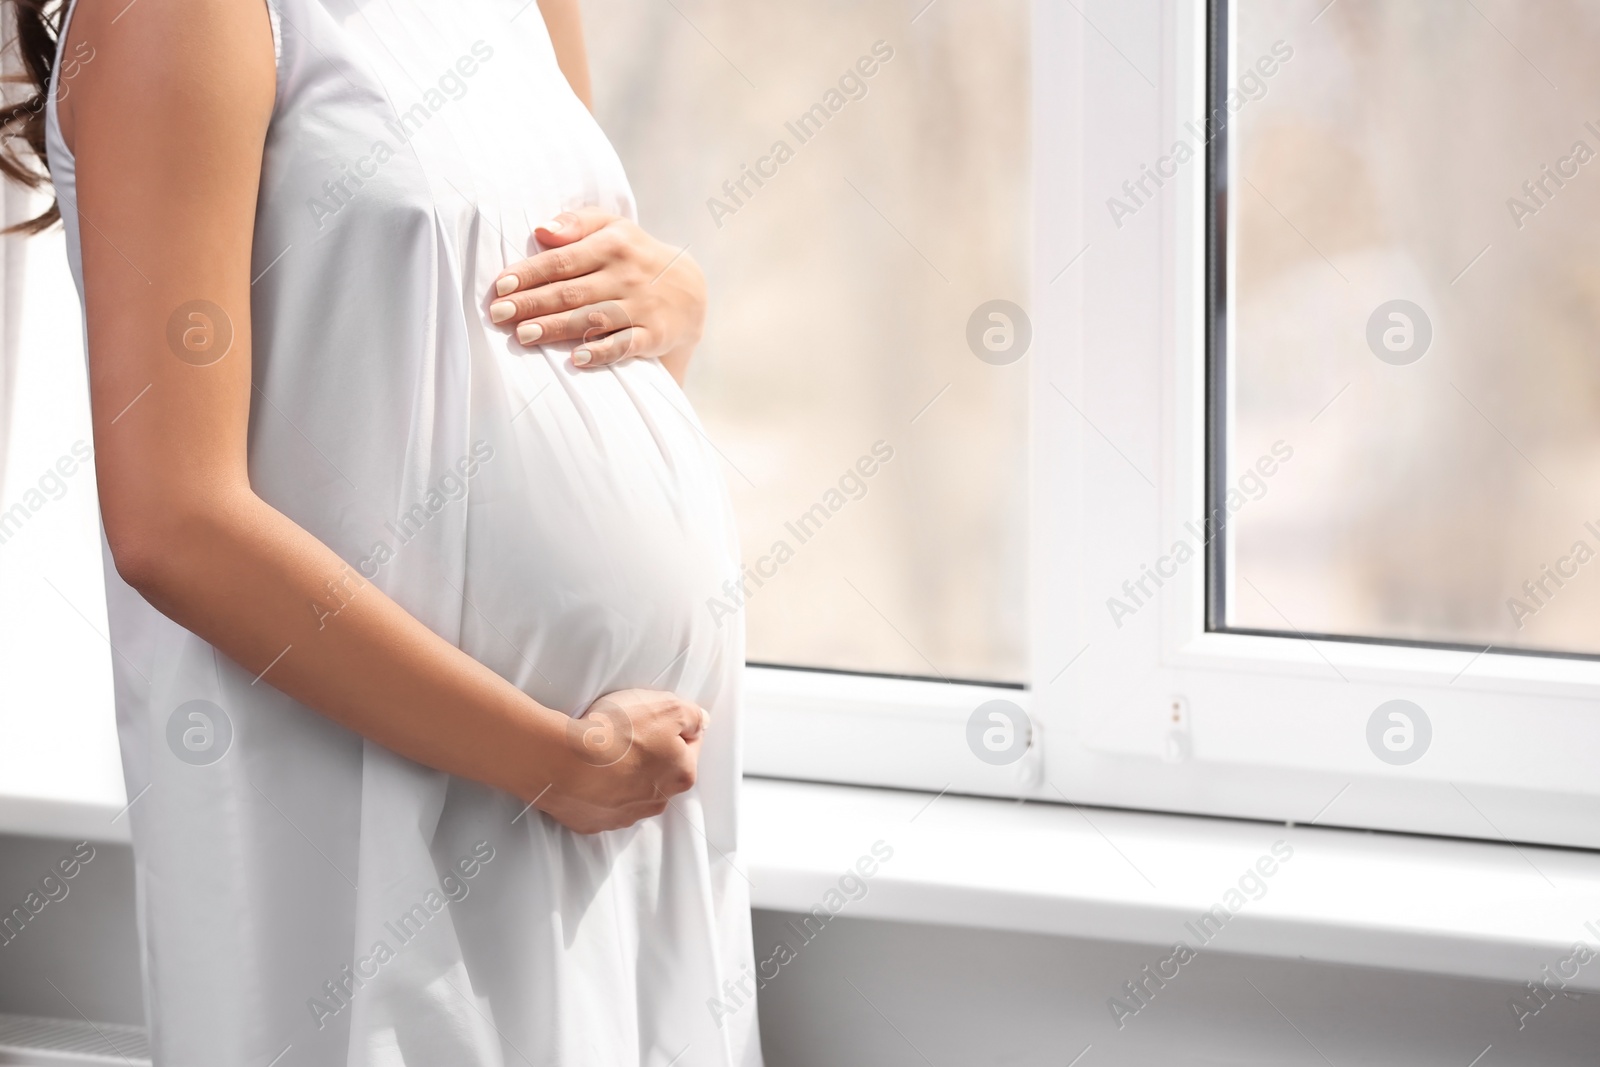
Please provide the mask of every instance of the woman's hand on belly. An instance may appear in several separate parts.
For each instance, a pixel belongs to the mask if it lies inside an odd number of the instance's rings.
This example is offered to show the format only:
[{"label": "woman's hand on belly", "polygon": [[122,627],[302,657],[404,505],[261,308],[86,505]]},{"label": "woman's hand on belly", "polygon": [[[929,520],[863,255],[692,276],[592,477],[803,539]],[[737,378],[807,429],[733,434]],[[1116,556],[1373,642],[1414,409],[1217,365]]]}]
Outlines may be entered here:
[{"label": "woman's hand on belly", "polygon": [[559,215],[535,231],[548,250],[507,267],[496,280],[489,305],[490,320],[514,329],[520,343],[529,346],[560,341],[580,342],[572,354],[575,365],[599,368],[627,358],[659,359],[679,379],[703,331],[706,305],[706,285],[699,266],[688,253],[657,240],[635,223],[590,207]]},{"label": "woman's hand on belly", "polygon": [[625,827],[665,811],[672,797],[694,786],[701,740],[710,719],[706,711],[670,692],[630,689],[602,696],[581,716],[571,720],[567,734],[570,756],[553,782],[533,803],[569,829],[586,834]]}]

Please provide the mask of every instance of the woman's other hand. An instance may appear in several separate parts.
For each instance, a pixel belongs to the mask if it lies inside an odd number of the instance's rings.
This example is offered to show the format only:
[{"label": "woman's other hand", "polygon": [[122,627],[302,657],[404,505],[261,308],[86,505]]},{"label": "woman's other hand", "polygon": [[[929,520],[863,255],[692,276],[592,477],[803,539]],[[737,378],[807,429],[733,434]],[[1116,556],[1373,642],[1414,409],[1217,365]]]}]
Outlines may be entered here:
[{"label": "woman's other hand", "polygon": [[666,811],[671,797],[686,791],[695,785],[701,740],[709,722],[708,712],[670,692],[633,689],[608,694],[596,700],[584,714],[570,721],[567,735],[570,757],[562,774],[533,803],[571,830],[586,834],[621,828]]},{"label": "woman's other hand", "polygon": [[507,267],[497,278],[489,298],[490,321],[513,329],[519,342],[527,346],[560,341],[580,342],[572,354],[576,366],[598,368],[629,358],[660,359],[678,379],[704,329],[706,294],[704,276],[690,254],[659,241],[633,222],[591,207],[561,214],[535,231],[547,250]]}]

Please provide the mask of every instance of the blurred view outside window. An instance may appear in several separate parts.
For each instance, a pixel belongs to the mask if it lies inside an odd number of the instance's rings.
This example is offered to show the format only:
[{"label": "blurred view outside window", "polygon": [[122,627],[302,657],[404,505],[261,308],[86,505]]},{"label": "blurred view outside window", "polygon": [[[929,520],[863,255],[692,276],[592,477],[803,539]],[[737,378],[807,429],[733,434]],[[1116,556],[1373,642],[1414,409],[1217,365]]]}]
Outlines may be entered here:
[{"label": "blurred view outside window", "polygon": [[[1231,508],[1224,578],[1225,622],[1234,628],[1600,654],[1600,65],[1600,2],[1494,0],[1289,0],[1234,6],[1230,170],[1224,195],[1231,228],[1229,440],[1218,481],[1239,495],[1212,505]],[[1280,60],[1269,77],[1256,64],[1277,46]],[[1250,473],[1278,445],[1271,476]]]},{"label": "blurred view outside window", "polygon": [[[693,253],[708,275],[712,300],[707,335],[690,371],[688,391],[720,452],[739,518],[748,591],[733,589],[719,610],[744,612],[752,662],[961,679],[1020,681],[1025,672],[1026,359],[979,358],[969,340],[969,320],[988,301],[1028,302],[1030,245],[1028,4],[1023,0],[812,0],[776,6],[725,0],[585,0],[598,117],[628,169],[644,227]],[[985,326],[1005,333],[1022,325],[981,317]]]}]

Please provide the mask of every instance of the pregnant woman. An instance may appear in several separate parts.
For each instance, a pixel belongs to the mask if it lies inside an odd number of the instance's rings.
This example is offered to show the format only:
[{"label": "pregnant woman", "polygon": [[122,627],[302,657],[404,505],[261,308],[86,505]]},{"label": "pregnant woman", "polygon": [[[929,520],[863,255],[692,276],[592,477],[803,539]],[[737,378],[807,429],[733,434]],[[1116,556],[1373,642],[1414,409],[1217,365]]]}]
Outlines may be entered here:
[{"label": "pregnant woman", "polygon": [[147,1002],[156,1064],[167,1067],[571,1065],[577,1067],[758,1066],[747,886],[734,850],[742,635],[703,607],[738,570],[732,518],[716,456],[678,384],[703,322],[703,283],[694,262],[640,230],[620,163],[586,109],[587,73],[574,0],[83,0],[59,12],[36,0],[12,0],[24,56],[44,98],[12,112],[9,127],[45,153],[84,307],[118,714],[135,856]]}]

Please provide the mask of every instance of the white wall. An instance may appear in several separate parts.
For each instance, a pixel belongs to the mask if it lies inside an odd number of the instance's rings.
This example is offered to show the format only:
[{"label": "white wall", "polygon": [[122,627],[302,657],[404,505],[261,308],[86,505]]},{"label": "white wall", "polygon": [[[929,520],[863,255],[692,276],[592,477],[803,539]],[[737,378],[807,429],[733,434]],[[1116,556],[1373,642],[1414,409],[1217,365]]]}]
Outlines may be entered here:
[{"label": "white wall", "polygon": [[[133,867],[130,847],[95,844],[93,857],[66,882],[66,896],[45,906],[9,943],[0,944],[0,1012],[77,1019],[79,1010],[94,1021],[143,1025],[133,893]],[[11,912],[74,847],[72,842],[0,835],[0,919]]]},{"label": "white wall", "polygon": [[[1476,1067],[1550,1067],[1600,1063],[1600,997],[1557,1002],[1530,1019],[1520,1034],[1507,1000],[1519,990],[1505,985],[1400,972],[1202,953],[1118,1031],[1106,1003],[1119,986],[1167,953],[1153,947],[837,918],[813,937],[760,993],[763,1040],[769,1067],[1064,1067],[1091,1045],[1076,1067],[1148,1067],[1152,1065],[1271,1065],[1275,1067],[1466,1067],[1492,1044]],[[782,925],[794,916],[758,912],[754,926],[758,956],[769,955],[776,940],[801,941]]]},{"label": "white wall", "polygon": [[[1502,984],[1202,953],[1118,1031],[1105,1005],[1119,986],[1165,954],[1153,947],[836,918],[805,942],[787,924],[798,917],[758,911],[753,929],[758,958],[766,958],[781,939],[796,952],[759,995],[767,1067],[1065,1067],[1088,1046],[1079,1067],[1156,1064],[1465,1067],[1491,1045],[1476,1067],[1572,1067],[1595,1064],[1600,1043],[1600,997],[1552,1003],[1518,1032],[1508,1001],[1519,990]],[[0,1012],[73,1017],[75,1006],[98,1021],[136,1023],[140,1015],[131,856],[126,847],[96,846],[96,856],[72,879],[67,897],[50,905],[0,952]],[[66,842],[0,836],[0,909],[10,910],[71,846]]]}]

